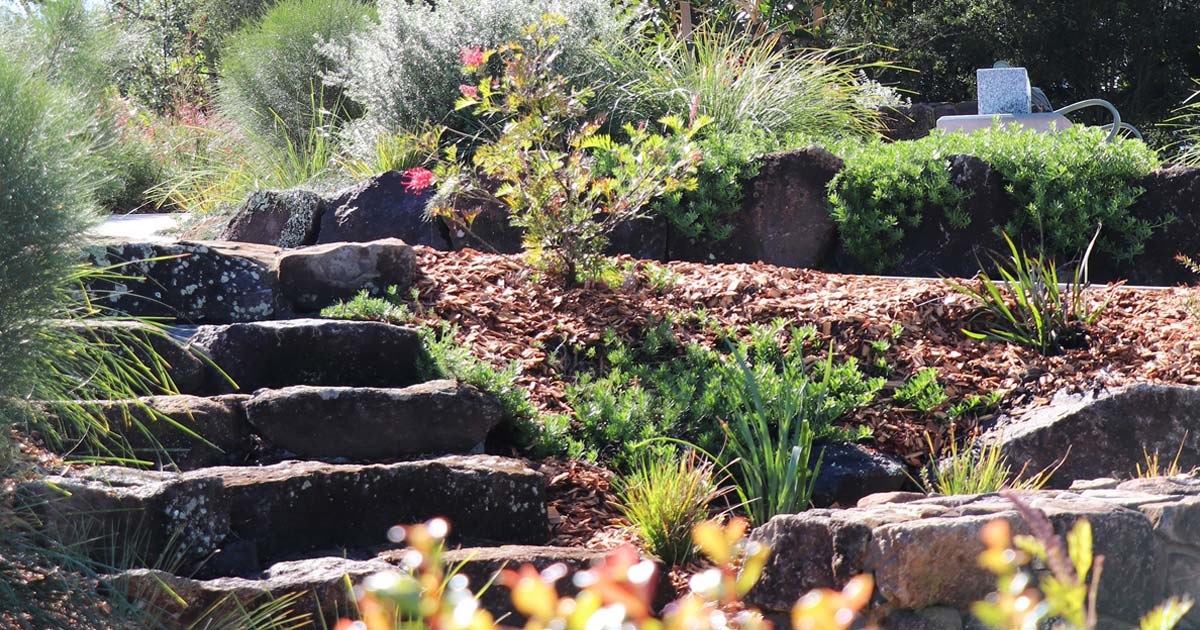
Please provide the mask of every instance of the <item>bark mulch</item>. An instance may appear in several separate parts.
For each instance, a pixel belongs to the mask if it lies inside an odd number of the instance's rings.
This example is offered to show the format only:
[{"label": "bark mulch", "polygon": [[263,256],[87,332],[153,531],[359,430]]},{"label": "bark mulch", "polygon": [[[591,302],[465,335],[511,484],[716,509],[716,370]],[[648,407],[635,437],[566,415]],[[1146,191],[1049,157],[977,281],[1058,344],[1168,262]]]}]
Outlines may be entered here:
[{"label": "bark mulch", "polygon": [[[545,412],[568,412],[563,374],[573,368],[573,349],[598,345],[608,330],[627,340],[636,339],[645,328],[665,318],[703,311],[705,318],[744,332],[748,325],[780,318],[798,325],[813,324],[839,358],[858,357],[863,364],[873,357],[872,341],[891,339],[894,323],[902,328],[882,357],[893,367],[894,386],[921,367],[934,367],[951,400],[974,394],[1003,391],[1005,409],[1044,403],[1057,391],[1090,391],[1139,382],[1200,384],[1200,321],[1195,316],[1197,291],[1186,287],[1151,290],[1109,286],[1092,287],[1089,298],[1094,305],[1109,299],[1107,308],[1090,331],[1088,347],[1048,358],[1024,347],[971,340],[961,333],[972,311],[966,299],[936,279],[905,279],[832,274],[760,264],[647,263],[622,257],[617,262],[635,269],[618,288],[595,284],[567,290],[558,281],[538,277],[519,255],[486,254],[471,250],[444,252],[417,246],[421,323],[450,322],[474,354],[500,366],[516,361],[522,366],[521,385],[527,388],[535,405]],[[943,419],[892,407],[887,387],[880,401],[846,421],[872,427],[877,447],[916,465],[927,457],[927,433],[938,445],[950,428]],[[715,342],[715,333],[696,318],[681,317],[675,331],[681,341]],[[669,282],[653,283],[647,278],[669,276]],[[959,426],[959,437],[976,428]]]}]

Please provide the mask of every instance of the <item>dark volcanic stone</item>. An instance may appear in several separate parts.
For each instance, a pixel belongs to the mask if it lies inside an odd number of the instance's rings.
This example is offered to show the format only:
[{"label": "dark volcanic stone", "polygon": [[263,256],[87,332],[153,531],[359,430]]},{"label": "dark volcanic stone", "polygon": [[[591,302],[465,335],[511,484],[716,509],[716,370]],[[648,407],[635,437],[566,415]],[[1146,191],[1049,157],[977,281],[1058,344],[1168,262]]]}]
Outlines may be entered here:
[{"label": "dark volcanic stone", "polygon": [[424,380],[420,369],[425,359],[425,351],[416,330],[382,323],[316,319],[290,320],[200,327],[189,343],[208,355],[238,386],[236,390],[225,378],[213,371],[207,384],[210,390],[221,392],[240,391],[251,392],[260,388],[279,388],[294,385],[320,385],[362,387],[404,387]]},{"label": "dark volcanic stone", "polygon": [[317,243],[330,243],[347,241],[364,242],[393,237],[410,244],[424,245],[443,250],[449,249],[449,242],[444,234],[444,225],[439,221],[426,221],[425,208],[430,193],[415,194],[405,191],[403,174],[396,171],[390,171],[371,178],[339,193],[327,201],[321,222]]},{"label": "dark volcanic stone", "polygon": [[222,240],[265,244],[288,248],[299,247],[315,243],[321,215],[324,209],[324,200],[313,192],[302,190],[268,191],[260,190],[252,193],[230,220],[221,236]]},{"label": "dark volcanic stone", "polygon": [[437,380],[397,389],[296,386],[273,390],[261,390],[245,405],[249,423],[272,444],[306,458],[343,458],[354,461],[393,461],[422,454],[433,455],[468,452],[482,444],[489,431],[501,420],[502,410],[495,398],[468,385],[446,380]]}]

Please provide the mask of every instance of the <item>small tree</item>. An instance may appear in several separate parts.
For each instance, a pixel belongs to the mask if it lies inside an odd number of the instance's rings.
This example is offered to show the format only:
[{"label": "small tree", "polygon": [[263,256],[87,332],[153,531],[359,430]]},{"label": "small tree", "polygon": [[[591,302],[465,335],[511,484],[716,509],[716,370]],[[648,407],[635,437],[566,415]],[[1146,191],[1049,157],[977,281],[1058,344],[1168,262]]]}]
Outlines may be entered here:
[{"label": "small tree", "polygon": [[[469,160],[460,158],[457,147],[451,147],[432,174],[440,184],[428,212],[469,226],[482,203],[500,201],[508,207],[512,224],[525,229],[525,248],[537,266],[561,275],[568,286],[596,271],[612,230],[619,224],[644,217],[653,198],[692,188],[699,155],[691,143],[693,135],[704,123],[693,115],[687,123],[673,115],[662,119],[667,136],[649,131],[646,124],[624,127],[628,139],[622,143],[600,132],[603,121],[586,119],[586,104],[592,92],[571,86],[566,78],[550,70],[561,40],[556,30],[564,24],[563,17],[547,16],[540,23],[526,28],[521,41],[504,44],[495,49],[463,48],[464,72],[480,76],[477,85],[461,85],[457,110],[471,109],[483,127],[476,139],[484,138]],[[428,176],[416,172],[411,179],[418,182]]]}]

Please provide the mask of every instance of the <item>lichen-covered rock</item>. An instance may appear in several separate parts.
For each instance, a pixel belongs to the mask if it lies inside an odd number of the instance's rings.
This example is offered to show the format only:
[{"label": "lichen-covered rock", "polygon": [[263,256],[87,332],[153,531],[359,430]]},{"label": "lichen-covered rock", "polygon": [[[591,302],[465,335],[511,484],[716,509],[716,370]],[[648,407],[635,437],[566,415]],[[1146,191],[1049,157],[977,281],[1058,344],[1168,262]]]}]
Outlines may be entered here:
[{"label": "lichen-covered rock", "polygon": [[290,461],[263,467],[219,467],[184,473],[185,477],[214,477],[222,481],[231,509],[230,529],[237,538],[255,542],[259,557],[266,562],[316,549],[368,547],[385,543],[388,529],[399,523],[418,523],[440,516],[451,522],[453,539],[528,544],[544,543],[549,535],[543,477],[516,460],[487,456],[453,456],[429,460],[373,465],[331,464],[313,461]]},{"label": "lichen-covered rock", "polygon": [[288,320],[200,327],[190,340],[190,344],[206,354],[225,374],[211,369],[207,387],[214,392],[253,391],[260,388],[279,388],[294,385],[319,385],[361,387],[405,387],[425,380],[422,370],[426,354],[418,333],[413,329],[376,322],[360,322],[318,319]]},{"label": "lichen-covered rock", "polygon": [[104,466],[82,470],[25,483],[20,490],[21,499],[38,515],[42,528],[54,538],[99,561],[110,560],[114,552],[124,552],[179,565],[184,572],[220,546],[230,531],[230,506],[219,478],[200,476],[182,478],[180,474]]},{"label": "lichen-covered rock", "polygon": [[324,207],[324,200],[317,194],[304,190],[275,191],[261,190],[253,192],[231,218],[221,235],[222,240],[264,244],[287,248],[292,248],[315,244],[317,237],[317,232]]},{"label": "lichen-covered rock", "polygon": [[416,264],[412,248],[399,239],[390,238],[364,243],[332,243],[319,245],[281,254],[277,262],[277,273],[282,294],[299,311],[315,311],[353,296],[364,289],[376,294],[393,285],[404,295],[414,280]]},{"label": "lichen-covered rock", "polygon": [[1158,453],[1165,459],[1180,451],[1179,466],[1186,470],[1200,465],[1200,434],[1194,421],[1200,408],[1200,387],[1139,384],[1092,396],[1057,396],[1050,405],[1025,411],[1016,417],[1002,418],[997,427],[985,435],[983,439],[999,442],[1010,462],[1018,462],[1032,472],[1059,466],[1050,479],[1050,486],[1066,488],[1075,480],[1103,477],[1132,477],[1144,462],[1145,453]]},{"label": "lichen-covered rock", "polygon": [[437,380],[401,388],[365,388],[297,386],[259,391],[246,404],[247,419],[268,442],[305,458],[343,458],[353,461],[394,461],[418,455],[437,455],[469,452],[481,446],[488,433],[501,419],[502,411],[498,399],[471,386],[448,380]]},{"label": "lichen-covered rock", "polygon": [[116,266],[114,272],[128,278],[92,281],[87,288],[98,306],[131,315],[172,318],[193,323],[225,323],[255,321],[272,317],[277,313],[278,288],[271,268],[279,249],[264,245],[181,241],[169,243],[130,243],[114,244],[91,249],[88,254],[90,261],[101,267]]}]

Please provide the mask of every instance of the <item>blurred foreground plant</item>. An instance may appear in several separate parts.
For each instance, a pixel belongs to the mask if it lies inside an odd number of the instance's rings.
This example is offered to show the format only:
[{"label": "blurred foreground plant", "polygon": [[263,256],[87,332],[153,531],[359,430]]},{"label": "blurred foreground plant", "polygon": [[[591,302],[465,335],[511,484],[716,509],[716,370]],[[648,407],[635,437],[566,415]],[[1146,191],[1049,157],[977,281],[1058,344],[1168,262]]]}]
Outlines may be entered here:
[{"label": "blurred foreground plant", "polygon": [[[1014,492],[1004,491],[1000,494],[1011,501],[1030,527],[1032,535],[1012,536],[1010,523],[1002,518],[989,522],[980,533],[986,548],[979,558],[979,564],[997,576],[997,591],[971,607],[972,614],[989,627],[1010,630],[1044,627],[1045,623],[1058,620],[1056,627],[1065,630],[1090,630],[1097,627],[1096,597],[1103,564],[1103,556],[1093,556],[1093,532],[1089,521],[1080,518],[1064,539],[1055,534],[1053,525],[1044,512],[1029,505]],[[1175,627],[1193,606],[1191,599],[1172,597],[1142,618],[1139,627],[1143,630],[1168,630]],[[1049,570],[1036,580],[1026,568],[1034,559]]]},{"label": "blurred foreground plant", "polygon": [[[666,606],[660,618],[653,615],[652,604],[658,575],[655,562],[641,558],[632,546],[621,547],[589,570],[577,573],[571,580],[581,590],[573,597],[559,597],[554,583],[566,577],[567,569],[562,563],[553,565],[540,572],[528,564],[517,570],[503,569],[496,580],[511,590],[514,609],[528,619],[525,629],[645,628],[655,630],[702,630],[734,627],[749,630],[767,630],[771,625],[755,610],[743,610],[729,618],[721,608],[739,602],[759,578],[769,555],[768,548],[745,539],[748,521],[735,518],[724,525],[709,520],[693,529],[693,541],[715,565],[691,577],[689,594]],[[440,630],[480,630],[498,627],[490,614],[483,610],[467,588],[466,578],[457,574],[447,579],[439,557],[448,529],[444,520],[436,519],[424,525],[395,529],[393,539],[407,541],[411,547],[405,557],[404,570],[371,576],[357,589],[360,621],[341,620],[334,630],[393,630],[399,628],[428,628]],[[842,592],[823,589],[809,593],[793,608],[793,624],[800,629],[843,630],[857,619],[859,611],[867,604],[873,583],[868,575],[852,579]]]}]

